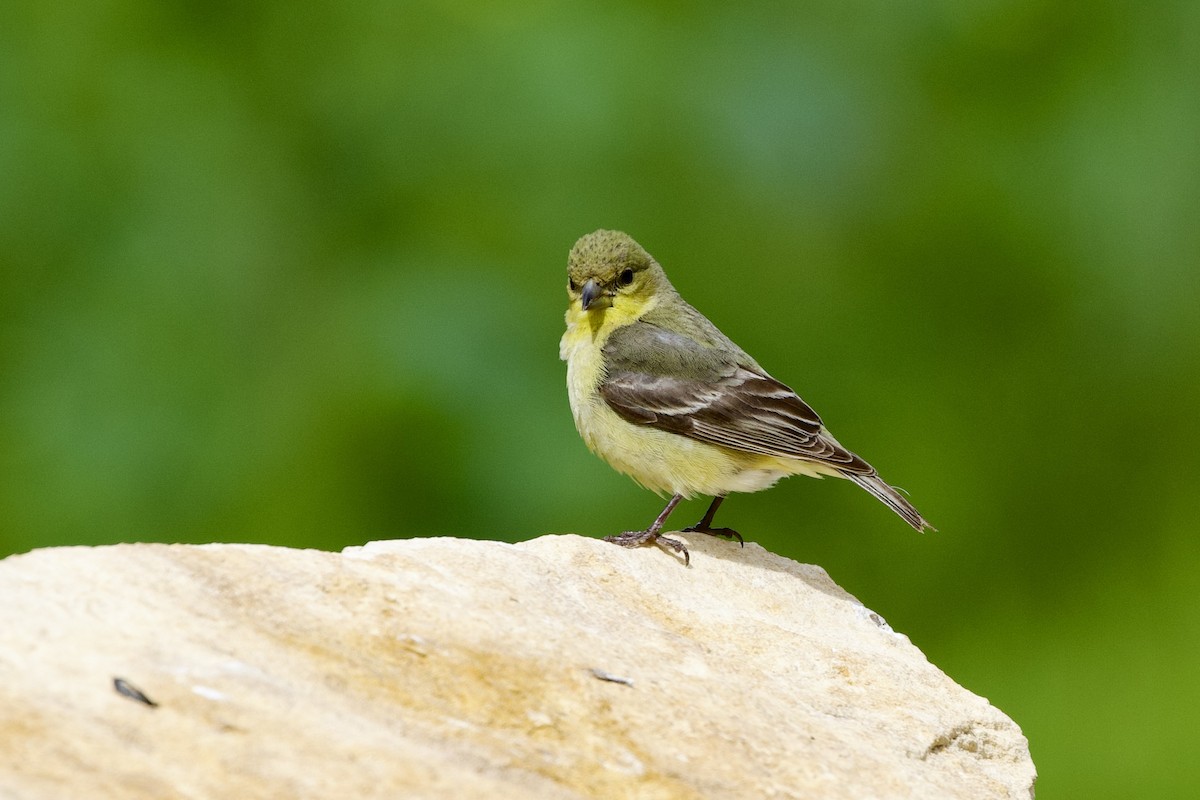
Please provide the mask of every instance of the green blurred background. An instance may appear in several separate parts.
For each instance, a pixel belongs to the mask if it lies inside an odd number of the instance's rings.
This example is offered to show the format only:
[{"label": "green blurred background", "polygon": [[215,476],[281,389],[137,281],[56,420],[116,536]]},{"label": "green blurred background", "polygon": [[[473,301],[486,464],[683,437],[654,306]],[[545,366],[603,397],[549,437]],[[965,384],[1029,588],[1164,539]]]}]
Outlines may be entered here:
[{"label": "green blurred background", "polygon": [[[0,555],[44,546],[132,541],[250,541],[334,549],[375,539],[447,535],[519,540],[557,531],[597,536],[648,523],[662,503],[588,454],[571,425],[559,356],[567,249],[598,226],[626,229],[664,264],[681,293],[819,410],[839,437],[905,489],[940,532],[919,536],[850,483],[794,479],[765,494],[733,497],[718,518],[780,554],[818,564],[920,646],[936,665],[1016,718],[1030,738],[1042,797],[1192,797],[1200,775],[1192,744],[1200,698],[1200,224],[1200,3],[985,2],[746,4],[489,2],[361,3],[6,2],[0,18]],[[679,524],[700,517],[704,500],[676,512]]]}]

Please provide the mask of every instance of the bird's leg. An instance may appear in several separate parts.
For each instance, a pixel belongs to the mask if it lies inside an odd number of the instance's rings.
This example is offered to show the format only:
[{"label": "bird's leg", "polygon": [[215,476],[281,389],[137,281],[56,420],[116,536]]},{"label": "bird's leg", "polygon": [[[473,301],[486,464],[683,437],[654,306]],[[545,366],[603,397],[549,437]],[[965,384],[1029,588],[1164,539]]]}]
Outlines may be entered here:
[{"label": "bird's leg", "polygon": [[697,532],[736,539],[744,548],[744,541],[741,535],[736,530],[729,528],[712,528],[712,522],[717,510],[725,498],[725,495],[717,495],[713,500],[701,521],[694,525],[684,529],[684,532]]},{"label": "bird's leg", "polygon": [[661,546],[669,547],[677,553],[682,553],[686,565],[690,565],[690,556],[683,542],[672,538],[659,535],[667,519],[676,506],[682,499],[682,494],[673,496],[664,509],[647,529],[642,531],[628,531],[618,535],[605,537],[604,540],[625,547],[636,547],[649,542],[653,542]]}]

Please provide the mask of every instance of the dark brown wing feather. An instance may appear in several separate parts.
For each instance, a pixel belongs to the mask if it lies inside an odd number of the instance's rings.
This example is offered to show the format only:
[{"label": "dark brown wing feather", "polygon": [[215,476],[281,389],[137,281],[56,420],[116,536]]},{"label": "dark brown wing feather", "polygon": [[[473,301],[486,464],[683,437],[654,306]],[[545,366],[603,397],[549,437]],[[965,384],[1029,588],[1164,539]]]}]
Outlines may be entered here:
[{"label": "dark brown wing feather", "polygon": [[851,474],[875,474],[870,465],[825,435],[820,417],[793,390],[765,373],[743,353],[705,346],[688,337],[642,322],[614,331],[604,349],[608,372],[598,391],[613,411],[632,423],[651,426],[695,439],[749,453],[822,462]]}]

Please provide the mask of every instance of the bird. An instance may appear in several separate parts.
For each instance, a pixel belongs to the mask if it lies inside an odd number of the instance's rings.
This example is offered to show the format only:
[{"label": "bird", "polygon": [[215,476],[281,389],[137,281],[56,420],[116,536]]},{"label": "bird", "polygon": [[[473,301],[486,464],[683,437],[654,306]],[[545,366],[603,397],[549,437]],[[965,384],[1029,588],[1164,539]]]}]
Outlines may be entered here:
[{"label": "bird", "polygon": [[714,498],[700,522],[682,530],[744,540],[735,529],[713,527],[715,513],[729,493],[761,491],[790,475],[833,476],[851,480],[888,506],[918,532],[934,529],[898,490],[885,482],[868,462],[842,445],[828,430],[819,415],[789,386],[776,379],[677,293],[659,262],[625,232],[600,229],[579,238],[568,255],[566,330],[560,341],[560,357],[566,362],[568,395],[575,426],[588,448],[618,471],[628,475],[645,488],[671,499],[648,528],[605,537],[605,541],[631,548],[652,543],[675,552],[690,566],[690,555],[683,541],[663,534],[664,523],[681,500],[701,496]]}]

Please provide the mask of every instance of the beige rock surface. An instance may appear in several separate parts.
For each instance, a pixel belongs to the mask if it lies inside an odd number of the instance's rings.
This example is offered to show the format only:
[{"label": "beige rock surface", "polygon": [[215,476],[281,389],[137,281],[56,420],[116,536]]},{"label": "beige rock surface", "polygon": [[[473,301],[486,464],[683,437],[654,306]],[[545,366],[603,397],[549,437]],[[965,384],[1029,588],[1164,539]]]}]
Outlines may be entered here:
[{"label": "beige rock surface", "polygon": [[[835,585],[822,569],[706,537],[691,536],[692,568],[651,547],[632,551],[577,536],[549,536],[516,545],[452,539],[375,542],[340,554],[246,545],[129,545],[39,550],[0,561],[0,796],[3,800],[234,798],[1030,798],[1035,773],[1025,738],[1010,718],[944,676],[909,641]],[[153,707],[113,691],[118,676],[158,704]]]}]

